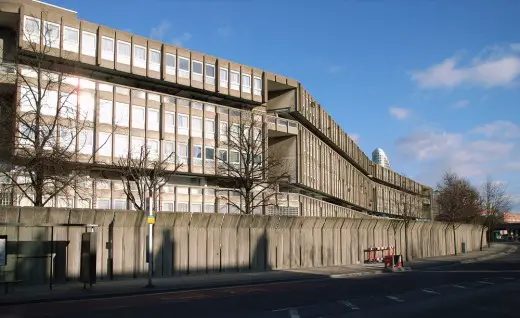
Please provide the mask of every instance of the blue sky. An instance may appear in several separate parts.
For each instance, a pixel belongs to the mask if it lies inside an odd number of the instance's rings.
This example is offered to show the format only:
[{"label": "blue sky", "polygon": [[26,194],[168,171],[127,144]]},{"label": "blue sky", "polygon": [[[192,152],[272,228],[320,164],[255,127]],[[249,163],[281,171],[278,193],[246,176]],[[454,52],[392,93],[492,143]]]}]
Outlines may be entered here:
[{"label": "blue sky", "polygon": [[[228,59],[298,79],[350,135],[358,136],[360,145],[367,154],[377,147],[382,147],[389,157],[393,169],[433,186],[443,171],[450,169],[478,184],[489,174],[497,181],[506,183],[511,193],[520,204],[520,38],[520,1],[513,0],[403,1],[376,0],[356,1],[231,0],[227,1],[211,0],[149,0],[145,1],[53,0],[48,2],[78,11],[80,18]],[[99,10],[97,3],[102,3],[105,10]]]}]

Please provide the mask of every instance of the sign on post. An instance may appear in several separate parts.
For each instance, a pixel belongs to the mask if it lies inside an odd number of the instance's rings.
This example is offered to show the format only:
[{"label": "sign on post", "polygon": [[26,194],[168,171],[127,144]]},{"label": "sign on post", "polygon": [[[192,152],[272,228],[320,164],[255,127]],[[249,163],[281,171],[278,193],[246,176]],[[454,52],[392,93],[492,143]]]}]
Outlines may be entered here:
[{"label": "sign on post", "polygon": [[7,264],[7,235],[0,235],[0,266],[6,266]]}]

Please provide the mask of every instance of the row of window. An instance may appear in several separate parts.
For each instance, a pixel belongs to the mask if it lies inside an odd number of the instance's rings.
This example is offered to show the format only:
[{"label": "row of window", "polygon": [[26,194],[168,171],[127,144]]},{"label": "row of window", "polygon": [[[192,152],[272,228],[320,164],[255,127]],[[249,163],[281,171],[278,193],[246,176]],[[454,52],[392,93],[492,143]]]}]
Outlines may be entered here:
[{"label": "row of window", "polygon": [[[98,119],[99,123],[124,127],[130,127],[134,129],[146,129],[152,131],[160,131],[161,120],[160,109],[141,106],[131,105],[121,102],[115,102],[115,108],[113,101],[109,100],[99,99],[99,114],[103,114]],[[191,136],[196,137],[214,139],[216,131],[215,123],[215,119],[211,118],[203,118],[199,116],[191,116],[187,114],[177,113],[170,111],[165,111],[164,116],[164,132],[174,134],[177,127],[177,134],[182,135],[189,136],[191,126]],[[58,91],[45,91],[40,102],[40,114],[50,116],[61,116],[67,118],[76,118],[78,98],[76,94],[64,93],[58,94]],[[94,94],[82,91],[79,95],[80,109],[80,120],[94,121],[95,105],[95,101]],[[37,103],[34,97],[34,89],[22,86],[20,92],[20,109],[24,112],[34,112],[37,108]],[[220,121],[219,128],[221,140],[226,140],[228,129],[228,122],[224,121]],[[58,98],[62,99],[58,104]],[[130,108],[131,110],[131,122],[130,119]],[[235,127],[234,131],[238,131]]]},{"label": "row of window", "polygon": [[[162,140],[117,134],[112,135],[111,133],[103,132],[98,132],[98,148],[96,152],[97,155],[117,158],[126,157],[130,154],[133,158],[138,159],[141,154],[141,150],[146,148],[151,159],[159,159],[160,151],[162,148],[162,159],[173,163],[177,160],[177,163],[188,164],[190,156],[195,165],[202,165],[203,159],[209,164],[217,158],[215,147],[211,146],[204,146],[196,144],[191,146],[191,151],[188,142],[178,142]],[[59,140],[50,137],[46,144],[46,149],[51,149],[56,145],[74,152],[76,148],[79,153],[87,155],[92,155],[94,148],[94,131],[86,128],[78,133],[69,128],[59,127]],[[19,130],[20,136],[20,145],[27,147],[34,147],[35,133],[34,128],[24,124],[20,124]],[[239,152],[235,150],[229,150],[229,162],[233,164],[240,164],[240,159]],[[218,159],[223,162],[228,162],[228,149],[218,149]],[[43,136],[49,135],[45,131],[44,127],[40,127]],[[76,139],[78,139],[78,145],[76,145]]]},{"label": "row of window", "polygon": [[[106,36],[101,36],[101,59],[128,65],[132,64],[135,67],[147,69],[157,72],[161,71],[162,54],[160,50],[153,49],[120,40],[116,40]],[[191,78],[195,81],[204,82],[215,86],[216,68],[214,64],[206,63],[170,53],[166,53],[164,59],[166,74],[175,76],[178,67],[178,77],[187,79]],[[221,87],[239,91],[241,86],[242,92],[262,96],[262,78],[221,67],[219,67],[219,82]],[[47,21],[43,21],[43,38],[45,46],[60,49],[60,25]],[[70,52],[79,53],[80,49],[80,29],[64,26],[63,31],[63,49]],[[25,16],[24,21],[24,34],[28,41],[40,43],[41,20],[33,17]],[[81,54],[95,57],[97,49],[97,34],[86,31],[81,31]]]}]

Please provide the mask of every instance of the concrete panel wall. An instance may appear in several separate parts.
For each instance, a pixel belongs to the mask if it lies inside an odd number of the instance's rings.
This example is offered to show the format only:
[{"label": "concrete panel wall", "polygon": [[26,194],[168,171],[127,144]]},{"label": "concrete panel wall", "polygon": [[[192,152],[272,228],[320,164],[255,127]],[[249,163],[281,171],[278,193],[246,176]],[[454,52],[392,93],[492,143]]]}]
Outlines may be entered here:
[{"label": "concrete panel wall", "polygon": [[[154,229],[153,268],[155,277],[221,272],[258,271],[307,267],[338,266],[363,263],[366,257],[364,250],[371,247],[395,246],[398,253],[405,255],[407,248],[412,258],[437,256],[455,253],[452,227],[438,222],[412,222],[406,227],[403,223],[381,219],[357,219],[330,217],[300,217],[194,213],[158,213]],[[97,273],[99,281],[116,277],[143,277],[147,271],[146,254],[147,226],[145,213],[137,211],[0,207],[0,234],[8,234],[8,265],[1,269],[7,277],[16,277],[29,284],[48,284],[52,265],[53,281],[60,282],[78,279],[80,268],[81,234],[87,229],[79,224],[97,224]],[[478,249],[480,244],[480,231],[478,226],[462,224],[456,228],[457,251],[461,252],[463,242],[467,251]],[[406,247],[405,234],[409,240]]]}]

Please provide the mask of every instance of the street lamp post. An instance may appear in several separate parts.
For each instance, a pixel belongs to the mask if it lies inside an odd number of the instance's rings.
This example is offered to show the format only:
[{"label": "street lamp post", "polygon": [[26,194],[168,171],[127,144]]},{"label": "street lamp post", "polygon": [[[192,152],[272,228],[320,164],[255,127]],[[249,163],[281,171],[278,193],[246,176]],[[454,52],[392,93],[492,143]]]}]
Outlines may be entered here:
[{"label": "street lamp post", "polygon": [[153,228],[154,224],[153,224],[152,220],[154,220],[154,215],[152,206],[153,202],[153,194],[151,189],[149,189],[149,196],[147,200],[148,201],[146,205],[147,212],[148,232],[147,252],[148,264],[148,283],[146,286],[148,289],[154,287],[152,280],[153,270]]}]

